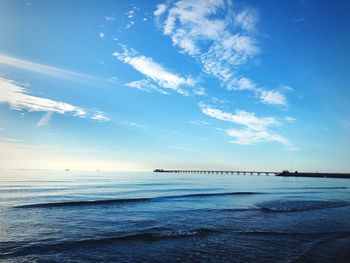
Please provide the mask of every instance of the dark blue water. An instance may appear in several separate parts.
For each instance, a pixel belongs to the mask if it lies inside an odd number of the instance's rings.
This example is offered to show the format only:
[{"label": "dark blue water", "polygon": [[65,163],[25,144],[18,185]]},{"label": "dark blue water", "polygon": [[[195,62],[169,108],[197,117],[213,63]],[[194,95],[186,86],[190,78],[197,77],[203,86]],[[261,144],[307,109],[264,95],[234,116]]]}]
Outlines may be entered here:
[{"label": "dark blue water", "polygon": [[272,176],[202,175],[178,174],[81,172],[17,171],[2,171],[0,175],[0,261],[9,262],[274,262],[350,262],[350,179],[276,177]]}]

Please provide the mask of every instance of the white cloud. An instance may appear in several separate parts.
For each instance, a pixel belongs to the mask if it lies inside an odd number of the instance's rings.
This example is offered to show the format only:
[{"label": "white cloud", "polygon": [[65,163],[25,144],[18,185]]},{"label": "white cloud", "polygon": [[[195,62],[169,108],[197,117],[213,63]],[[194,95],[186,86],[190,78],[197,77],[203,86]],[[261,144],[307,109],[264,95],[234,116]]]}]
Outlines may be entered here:
[{"label": "white cloud", "polygon": [[225,99],[214,97],[212,97],[211,100],[212,103],[217,104],[225,104],[229,103],[229,101]]},{"label": "white cloud", "polygon": [[99,111],[95,111],[95,112],[91,117],[91,119],[99,121],[105,122],[110,120],[103,112]]},{"label": "white cloud", "polygon": [[84,117],[88,114],[86,111],[80,108],[67,103],[55,101],[50,99],[29,95],[27,89],[23,87],[18,86],[14,81],[3,79],[5,78],[0,78],[0,84],[1,88],[0,93],[0,102],[4,102],[9,104],[11,108],[17,110],[26,109],[30,111],[42,111],[46,112],[50,111],[62,114],[64,114],[67,112],[71,112],[74,116]]},{"label": "white cloud", "polygon": [[236,110],[236,113],[234,114],[222,111],[209,106],[203,105],[205,104],[200,104],[201,109],[203,113],[211,117],[221,120],[231,122],[236,124],[243,125],[251,129],[255,130],[259,130],[273,124],[277,124],[277,121],[272,117],[265,117],[259,118],[253,113],[248,112],[243,110]]},{"label": "white cloud", "polygon": [[[182,53],[186,53],[196,59],[201,65],[202,71],[209,75],[213,76],[219,80],[222,86],[225,86],[229,90],[248,90],[256,93],[258,98],[264,103],[274,105],[287,105],[287,98],[281,93],[277,91],[269,91],[256,85],[253,81],[238,74],[239,67],[247,63],[256,57],[260,50],[255,39],[256,25],[259,19],[257,11],[253,8],[233,9],[232,1],[216,0],[207,1],[195,0],[181,0],[172,4],[168,2],[168,6],[164,4],[158,5],[154,13],[158,23],[163,31],[163,34],[170,37],[174,46],[178,47]],[[216,15],[220,13],[220,17]]]},{"label": "white cloud", "polygon": [[21,142],[23,141],[19,139],[9,138],[3,138],[0,140],[10,142]]},{"label": "white cloud", "polygon": [[225,21],[221,19],[210,18],[218,12],[220,8],[224,7],[223,1],[178,1],[172,8],[168,9],[168,15],[163,24],[163,33],[170,36],[173,42],[173,44],[179,47],[185,52],[191,55],[195,55],[202,52],[199,43],[203,41],[214,41],[220,38],[225,29]]},{"label": "white cloud", "polygon": [[[230,90],[249,90],[255,92],[257,96],[260,100],[263,103],[271,105],[285,106],[289,105],[287,99],[284,94],[279,91],[275,90],[267,90],[263,88],[260,87],[251,80],[249,78],[243,77],[238,78],[240,79],[233,80],[231,81],[231,85],[229,89]],[[292,89],[291,88],[287,90],[289,91]],[[283,90],[286,90],[284,87]]]},{"label": "white cloud", "polygon": [[145,79],[143,80],[134,81],[126,84],[124,84],[128,87],[144,91],[149,92],[157,91],[158,92],[162,94],[168,94],[167,92],[153,84],[149,81]]},{"label": "white cloud", "polygon": [[0,54],[0,64],[4,64],[9,66],[18,68],[26,70],[37,73],[51,76],[66,79],[73,80],[81,82],[82,81],[91,81],[102,80],[98,78],[90,75],[89,75],[63,69],[33,62],[12,57]]},{"label": "white cloud", "polygon": [[120,123],[121,125],[133,127],[143,128],[147,128],[149,126],[142,124],[130,121],[124,121]]},{"label": "white cloud", "polygon": [[[235,66],[243,64],[259,52],[259,48],[255,44],[254,38],[249,34],[245,34],[242,29],[252,28],[254,23],[258,20],[256,13],[253,9],[242,12],[236,17],[236,28],[231,22],[228,16],[232,13],[231,4],[221,0],[204,1],[196,0],[183,0],[177,2],[167,9],[165,5],[158,5],[154,13],[158,18],[161,14],[168,13],[161,25],[164,34],[170,36],[174,45],[180,48],[181,51],[190,55],[196,58],[201,62],[203,71],[218,78],[224,85],[229,85],[230,80],[235,76]],[[226,18],[219,18],[215,15],[221,12],[226,12],[228,9]]]},{"label": "white cloud", "polygon": [[51,119],[51,117],[53,113],[50,110],[48,113],[47,111],[39,121],[37,124],[39,126],[44,126],[48,125]]},{"label": "white cloud", "polygon": [[237,79],[233,87],[230,87],[231,90],[234,87],[235,90],[256,90],[257,86],[253,81],[245,77],[240,77],[242,78]]},{"label": "white cloud", "polygon": [[210,124],[206,121],[200,120],[196,121],[189,121],[189,123],[197,125],[208,125]]},{"label": "white cloud", "polygon": [[230,113],[202,104],[200,106],[202,112],[208,116],[215,118],[219,120],[230,122],[244,127],[240,129],[233,128],[225,130],[228,135],[234,139],[232,143],[248,145],[249,144],[254,144],[262,142],[276,142],[284,145],[289,148],[293,147],[289,140],[282,136],[270,130],[270,126],[274,126],[280,123],[273,117],[258,117],[253,113],[237,109],[235,113]]},{"label": "white cloud", "polygon": [[237,130],[239,129],[229,129],[226,131],[228,135],[234,138],[234,140],[230,142],[237,144],[247,145],[252,144],[263,142],[272,142],[274,141],[289,147],[290,146],[291,146],[290,142],[285,138],[282,136],[278,134],[272,133],[264,129],[260,130],[244,129]]},{"label": "white cloud", "polygon": [[133,10],[129,10],[126,14],[129,19],[133,18],[135,15],[135,9],[131,9]]},{"label": "white cloud", "polygon": [[128,21],[127,25],[124,27],[127,29],[131,28],[135,23],[135,21],[131,19],[134,19],[136,15],[136,12],[140,9],[135,6],[133,6],[130,10],[126,12],[126,16]]},{"label": "white cloud", "polygon": [[153,14],[158,17],[159,16],[161,15],[166,11],[167,7],[165,4],[158,4],[156,9]]},{"label": "white cloud", "polygon": [[186,152],[194,152],[190,149],[185,147],[177,146],[170,146],[170,148],[181,151]]},{"label": "white cloud", "polygon": [[128,87],[144,91],[148,92],[152,92],[150,91],[155,88],[155,85],[154,85],[147,80],[137,80],[139,81],[135,81],[128,83],[124,84]]},{"label": "white cloud", "polygon": [[[0,77],[0,103],[5,103],[9,104],[10,108],[16,110],[24,110],[42,112],[48,112],[62,114],[70,113],[74,116],[82,118],[88,117],[93,118],[93,115],[88,111],[79,107],[63,102],[53,100],[36,96],[30,95],[27,89],[18,85],[15,81],[5,79]],[[49,114],[46,118],[46,121],[49,121]],[[42,122],[45,123],[45,117]]]},{"label": "white cloud", "polygon": [[111,22],[115,20],[116,18],[113,16],[105,16],[105,20],[108,22]]},{"label": "white cloud", "polygon": [[297,119],[289,116],[287,117],[285,117],[284,120],[289,123],[294,123],[298,120]]},{"label": "white cloud", "polygon": [[198,87],[200,88],[195,88],[193,91],[194,94],[200,96],[204,96],[206,95],[206,91],[204,87]]},{"label": "white cloud", "polygon": [[108,80],[110,83],[117,84],[119,80],[118,79],[117,77],[113,76],[112,76],[108,78]]},{"label": "white cloud", "polygon": [[[183,95],[189,95],[188,88],[192,88],[195,84],[195,82],[192,78],[188,78],[180,76],[168,70],[161,65],[156,62],[154,62],[152,58],[146,57],[142,55],[137,54],[136,50],[129,50],[124,47],[124,51],[122,53],[118,52],[114,52],[113,55],[119,60],[131,66],[142,74],[148,78],[148,81],[152,81],[158,86],[165,89],[170,89],[175,91]],[[137,84],[133,83],[131,87],[140,88],[144,88],[145,84],[149,85],[149,83],[139,83]]]},{"label": "white cloud", "polygon": [[240,12],[234,17],[234,21],[236,25],[247,31],[251,31],[255,30],[258,19],[258,15],[255,9],[245,9]]},{"label": "white cloud", "polygon": [[127,29],[132,27],[135,23],[134,21],[130,21],[126,26]]},{"label": "white cloud", "polygon": [[274,105],[280,105],[285,106],[288,104],[287,101],[286,97],[281,93],[278,91],[271,91],[261,90],[260,93],[260,98],[263,103]]},{"label": "white cloud", "polygon": [[103,39],[105,36],[104,32],[100,32],[99,35],[99,37]]},{"label": "white cloud", "polygon": [[291,87],[286,85],[283,85],[282,88],[284,90],[289,91],[293,91],[295,90]]}]

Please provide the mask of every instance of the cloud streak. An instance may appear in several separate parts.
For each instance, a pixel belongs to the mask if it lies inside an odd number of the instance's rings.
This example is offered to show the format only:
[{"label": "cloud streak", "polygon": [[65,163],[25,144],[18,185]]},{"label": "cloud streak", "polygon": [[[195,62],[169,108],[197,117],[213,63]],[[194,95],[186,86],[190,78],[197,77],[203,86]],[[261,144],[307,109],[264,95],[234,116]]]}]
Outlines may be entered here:
[{"label": "cloud streak", "polygon": [[200,106],[202,112],[206,115],[213,118],[224,121],[233,123],[242,127],[239,129],[233,128],[225,130],[228,135],[234,139],[232,143],[244,145],[248,145],[253,144],[264,142],[276,142],[281,144],[285,146],[290,149],[294,148],[289,140],[281,135],[274,132],[270,130],[270,127],[280,124],[274,117],[258,117],[253,113],[241,110],[238,110],[234,113],[225,112],[219,109],[214,108],[201,103]]},{"label": "cloud streak", "polygon": [[195,80],[189,77],[184,77],[174,73],[170,71],[155,61],[151,58],[139,54],[134,50],[123,47],[123,52],[114,52],[113,55],[119,60],[131,66],[136,70],[147,78],[146,80],[137,81],[133,82],[127,84],[127,86],[138,89],[147,91],[158,90],[157,86],[161,89],[168,90],[172,90],[177,92],[182,95],[189,96],[189,89],[193,88],[195,84]]},{"label": "cloud streak", "polygon": [[50,110],[48,113],[47,111],[39,121],[37,124],[37,125],[41,127],[44,126],[48,125],[51,119],[53,113]]},{"label": "cloud streak", "polygon": [[59,68],[37,63],[13,57],[0,54],[0,64],[2,64],[13,67],[41,74],[59,78],[72,80],[81,82],[82,81],[96,81],[102,79],[89,75],[80,73]]},{"label": "cloud streak", "polygon": [[179,146],[168,146],[171,148],[179,151],[188,152],[188,153],[193,152],[191,149],[185,147]]},{"label": "cloud streak", "polygon": [[[260,87],[250,79],[245,77],[240,77],[240,78],[233,81],[232,82],[232,86],[227,90],[238,90],[243,91],[245,90],[254,92],[257,98],[259,98],[262,103],[270,105],[283,106],[288,106],[288,102],[286,97],[281,91],[277,90],[267,90],[261,87]],[[289,91],[291,90],[283,89],[285,91]]]},{"label": "cloud streak", "polygon": [[[47,112],[47,114],[39,121],[38,125],[41,126],[45,125],[49,122],[50,118],[53,113],[64,114],[68,113],[74,116],[81,118],[89,117],[89,118],[97,120],[102,120],[106,121],[107,119],[102,112],[98,112],[84,109],[64,102],[56,101],[51,99],[30,95],[28,90],[26,88],[22,87],[14,81],[6,79],[0,77],[0,103],[5,103],[9,104],[10,108],[16,110],[26,110],[30,112]],[[102,118],[103,115],[105,119]]]},{"label": "cloud streak", "polygon": [[164,90],[153,84],[148,80],[146,79],[141,80],[135,81],[125,84],[127,87],[137,89],[142,91],[149,92],[156,91],[163,94],[170,94]]}]

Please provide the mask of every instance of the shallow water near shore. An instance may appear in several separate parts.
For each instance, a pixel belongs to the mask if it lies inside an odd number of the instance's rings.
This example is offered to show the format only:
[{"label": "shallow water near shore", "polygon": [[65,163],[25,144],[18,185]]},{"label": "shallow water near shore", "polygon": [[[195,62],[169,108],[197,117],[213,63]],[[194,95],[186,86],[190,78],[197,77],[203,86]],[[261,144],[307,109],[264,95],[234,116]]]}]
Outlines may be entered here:
[{"label": "shallow water near shore", "polygon": [[346,179],[261,176],[138,173],[115,172],[41,171],[0,171],[0,261],[19,262],[202,262],[350,262],[350,180]]}]

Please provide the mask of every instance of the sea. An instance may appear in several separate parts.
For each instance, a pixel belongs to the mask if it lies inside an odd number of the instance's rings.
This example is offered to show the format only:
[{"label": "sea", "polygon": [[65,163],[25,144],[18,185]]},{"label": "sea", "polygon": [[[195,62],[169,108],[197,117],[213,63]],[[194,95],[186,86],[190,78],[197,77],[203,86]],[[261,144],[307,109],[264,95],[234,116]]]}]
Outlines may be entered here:
[{"label": "sea", "polygon": [[281,177],[275,176],[203,174],[156,173],[148,172],[59,171],[31,170],[1,170],[0,175],[0,262],[350,262],[350,179]]}]

